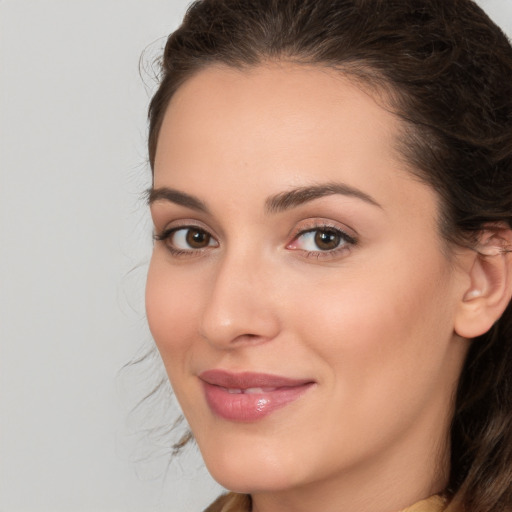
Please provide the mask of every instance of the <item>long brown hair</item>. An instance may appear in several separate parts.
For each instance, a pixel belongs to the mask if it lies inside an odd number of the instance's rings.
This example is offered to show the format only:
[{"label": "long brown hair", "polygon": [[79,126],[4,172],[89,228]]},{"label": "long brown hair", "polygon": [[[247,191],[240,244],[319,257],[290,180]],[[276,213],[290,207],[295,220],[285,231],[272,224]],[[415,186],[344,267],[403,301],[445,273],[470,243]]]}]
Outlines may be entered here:
[{"label": "long brown hair", "polygon": [[[394,112],[404,121],[405,130],[401,142],[402,153],[411,164],[419,178],[430,184],[441,197],[441,232],[449,242],[469,244],[472,235],[489,222],[512,224],[512,47],[504,34],[472,0],[198,0],[191,5],[180,28],[169,36],[161,61],[160,85],[150,104],[149,157],[153,167],[160,127],[169,101],[181,84],[203,68],[215,63],[240,68],[254,66],[269,60],[284,60],[335,68],[369,86],[387,92]],[[475,512],[503,512],[512,510],[512,310],[511,305],[488,333],[472,341],[458,389],[451,433],[451,472],[446,494],[460,509]]]}]

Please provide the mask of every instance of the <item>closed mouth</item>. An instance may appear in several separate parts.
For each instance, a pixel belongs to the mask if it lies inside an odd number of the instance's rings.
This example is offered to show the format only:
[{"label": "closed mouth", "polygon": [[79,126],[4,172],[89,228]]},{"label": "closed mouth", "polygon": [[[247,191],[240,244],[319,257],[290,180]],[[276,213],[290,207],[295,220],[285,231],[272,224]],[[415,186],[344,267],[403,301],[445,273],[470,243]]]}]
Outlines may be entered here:
[{"label": "closed mouth", "polygon": [[271,413],[295,401],[316,383],[309,379],[294,379],[270,374],[246,372],[240,373],[233,373],[223,370],[208,370],[200,374],[198,378],[202,379],[206,402],[214,415],[230,421],[239,422],[252,422],[262,419]]}]

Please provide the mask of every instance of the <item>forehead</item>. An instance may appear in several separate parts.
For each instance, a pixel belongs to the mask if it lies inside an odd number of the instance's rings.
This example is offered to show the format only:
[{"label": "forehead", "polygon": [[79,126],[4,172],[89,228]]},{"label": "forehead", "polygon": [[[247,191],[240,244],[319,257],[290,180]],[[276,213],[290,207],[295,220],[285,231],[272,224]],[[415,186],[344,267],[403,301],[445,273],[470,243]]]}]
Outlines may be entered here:
[{"label": "forehead", "polygon": [[[271,62],[263,65],[240,69],[219,65],[209,67],[200,71],[182,85],[173,96],[164,119],[160,141],[173,144],[171,136],[228,136],[231,142],[241,143],[249,135],[255,136],[265,134],[291,139],[300,136],[320,135],[346,127],[355,135],[360,135],[363,130],[368,134],[367,141],[386,137],[390,150],[394,147],[393,140],[400,130],[401,122],[387,108],[384,93],[331,68],[282,62]],[[216,131],[211,128],[222,128],[222,132]]]},{"label": "forehead", "polygon": [[155,162],[155,187],[170,186],[188,191],[193,181],[194,194],[206,198],[215,191],[227,197],[236,189],[241,193],[261,191],[261,199],[294,186],[305,186],[319,182],[342,181],[380,199],[381,204],[396,202],[398,194],[411,186],[412,176],[397,148],[402,128],[401,121],[386,107],[383,95],[376,96],[339,72],[331,69],[287,63],[274,63],[241,70],[218,66],[203,69],[180,87],[170,103],[161,128]]}]

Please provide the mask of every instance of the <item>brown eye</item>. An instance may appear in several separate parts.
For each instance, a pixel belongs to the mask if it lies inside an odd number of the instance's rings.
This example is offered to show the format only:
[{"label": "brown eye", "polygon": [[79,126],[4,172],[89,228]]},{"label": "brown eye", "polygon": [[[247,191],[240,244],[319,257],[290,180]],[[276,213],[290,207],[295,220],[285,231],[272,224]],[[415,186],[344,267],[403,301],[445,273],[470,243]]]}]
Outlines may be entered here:
[{"label": "brown eye", "polygon": [[193,249],[199,249],[210,246],[211,236],[207,232],[198,229],[190,228],[187,231],[185,239],[188,246]]},{"label": "brown eye", "polygon": [[357,240],[340,229],[328,226],[322,226],[312,229],[307,229],[299,233],[293,241],[287,245],[287,249],[304,251],[308,255],[315,255],[319,257],[323,254],[332,256],[337,254],[343,250],[356,245]]},{"label": "brown eye", "polygon": [[159,235],[154,236],[156,240],[164,241],[171,252],[188,252],[190,253],[211,247],[218,247],[218,242],[214,239],[210,233],[198,227],[190,226],[189,227],[185,227],[173,229],[172,228]]},{"label": "brown eye", "polygon": [[335,231],[329,230],[315,230],[314,242],[318,249],[325,251],[336,249],[340,244],[342,240],[340,233]]}]

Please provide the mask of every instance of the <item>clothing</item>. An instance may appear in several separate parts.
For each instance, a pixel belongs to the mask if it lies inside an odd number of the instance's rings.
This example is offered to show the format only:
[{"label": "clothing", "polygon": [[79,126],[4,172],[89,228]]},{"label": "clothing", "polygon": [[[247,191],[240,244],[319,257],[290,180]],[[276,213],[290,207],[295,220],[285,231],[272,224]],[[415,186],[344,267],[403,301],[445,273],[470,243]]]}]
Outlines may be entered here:
[{"label": "clothing", "polygon": [[[229,493],[220,497],[206,509],[203,512],[250,512],[251,508],[251,501],[249,495]],[[436,495],[424,500],[398,512],[443,512],[445,509],[445,499],[437,495]]]},{"label": "clothing", "polygon": [[228,493],[223,495],[222,495],[207,508],[202,512],[250,512],[251,508],[251,500],[249,495],[233,493]]},{"label": "clothing", "polygon": [[424,500],[423,500],[399,512],[442,512],[445,508],[446,500],[440,496],[436,495]]}]

